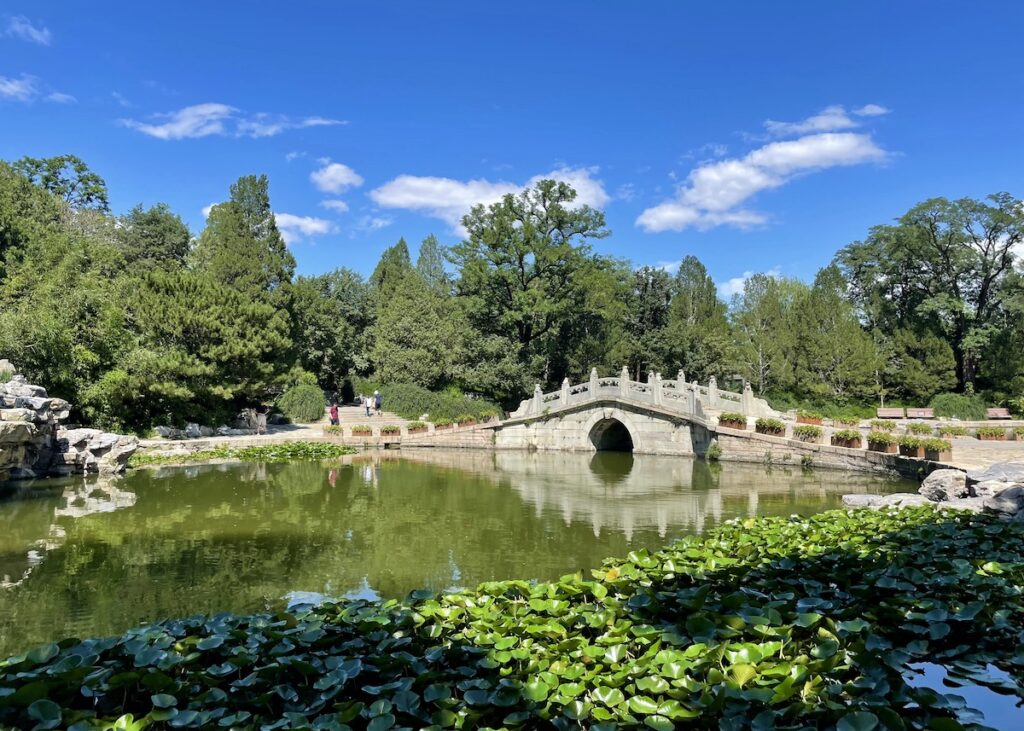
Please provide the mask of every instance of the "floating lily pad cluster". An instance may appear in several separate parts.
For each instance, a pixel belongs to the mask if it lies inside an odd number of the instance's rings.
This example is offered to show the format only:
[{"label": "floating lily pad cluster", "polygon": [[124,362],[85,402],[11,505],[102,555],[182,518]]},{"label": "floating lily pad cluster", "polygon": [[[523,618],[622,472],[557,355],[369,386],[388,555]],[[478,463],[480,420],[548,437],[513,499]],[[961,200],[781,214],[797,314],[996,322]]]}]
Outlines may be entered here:
[{"label": "floating lily pad cluster", "polygon": [[310,460],[329,459],[355,453],[356,449],[347,446],[324,442],[309,442],[298,441],[284,443],[238,448],[222,447],[206,450],[201,450],[184,455],[152,455],[144,453],[136,453],[130,459],[129,466],[136,467],[187,462],[198,462],[222,459],[230,459],[244,461],[281,462],[296,460]]},{"label": "floating lily pad cluster", "polygon": [[[549,727],[560,728],[840,729],[959,729],[973,726],[954,690],[915,688],[906,679],[912,665],[925,661],[944,665],[952,677],[1020,695],[1024,673],[1024,527],[975,515],[942,513],[925,507],[896,511],[835,511],[808,518],[757,518],[727,524],[704,537],[690,537],[654,554],[641,550],[605,564],[589,581],[576,574],[551,583],[512,581],[481,584],[475,591],[441,595],[417,592],[403,602],[344,601],[287,613],[170,620],[109,639],[61,641],[0,663],[0,725],[33,728],[171,728],[336,729]],[[1013,681],[999,681],[985,670],[993,664]]]}]

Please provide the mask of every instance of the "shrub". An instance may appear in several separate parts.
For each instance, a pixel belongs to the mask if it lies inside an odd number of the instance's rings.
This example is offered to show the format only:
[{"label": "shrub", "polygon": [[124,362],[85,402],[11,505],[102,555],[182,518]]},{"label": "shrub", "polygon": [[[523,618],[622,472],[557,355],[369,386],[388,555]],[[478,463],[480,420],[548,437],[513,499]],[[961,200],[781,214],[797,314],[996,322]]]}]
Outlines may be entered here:
[{"label": "shrub", "polygon": [[[1024,417],[1024,395],[1016,398],[1006,399],[1005,405],[1011,412],[1019,417]],[[0,382],[4,379],[0,378]]]},{"label": "shrub", "polygon": [[904,435],[898,438],[898,442],[900,446],[912,449],[920,448],[923,444],[923,440],[921,438],[909,435]]},{"label": "shrub", "polygon": [[998,438],[1007,436],[1005,428],[986,426],[984,427],[980,427],[976,430],[976,434],[980,437],[989,437]]},{"label": "shrub", "polygon": [[462,414],[454,418],[455,423],[459,425],[470,424],[475,423],[477,419],[475,416],[468,414]]},{"label": "shrub", "polygon": [[285,391],[276,401],[276,405],[290,421],[298,423],[309,423],[318,421],[323,418],[326,401],[323,392],[318,386],[307,384],[299,384]]},{"label": "shrub", "polygon": [[10,381],[14,377],[15,373],[10,370],[0,370],[0,383],[6,383]]},{"label": "shrub", "polygon": [[951,450],[951,442],[935,437],[922,440],[920,446],[930,452],[945,452]]},{"label": "shrub", "polygon": [[878,431],[891,432],[895,430],[896,424],[890,420],[878,419],[873,419],[869,422],[871,429]]},{"label": "shrub", "polygon": [[846,429],[833,432],[832,437],[834,440],[841,441],[851,441],[860,440],[862,437],[861,433],[857,430],[851,429]]},{"label": "shrub", "polygon": [[929,406],[933,409],[936,416],[943,417],[958,418],[962,420],[984,420],[986,416],[986,404],[980,396],[972,394],[963,394],[947,393],[937,395],[931,399]]},{"label": "shrub", "polygon": [[778,419],[765,417],[761,417],[756,420],[755,424],[758,431],[765,433],[772,433],[776,434],[785,432],[785,426],[784,422]]},{"label": "shrub", "polygon": [[352,428],[352,435],[372,435],[372,427],[368,425],[354,425]]},{"label": "shrub", "polygon": [[861,420],[858,416],[852,415],[841,415],[833,417],[833,424],[847,426],[858,426]]},{"label": "shrub", "polygon": [[432,423],[437,427],[445,427],[449,426],[454,422],[449,418],[442,417],[433,420]]},{"label": "shrub", "polygon": [[718,418],[720,423],[725,422],[746,424],[747,419],[744,414],[737,412],[721,412]]},{"label": "shrub", "polygon": [[467,414],[480,418],[489,415],[502,413],[500,408],[492,402],[451,393],[436,393],[415,384],[379,384],[367,379],[353,379],[352,386],[356,392],[366,394],[379,390],[382,396],[384,409],[407,419],[417,419],[426,413],[435,424],[439,418],[453,419],[457,416]]},{"label": "shrub", "polygon": [[793,432],[795,437],[802,440],[811,440],[821,438],[823,431],[818,425],[802,424],[799,425],[795,426]]},{"label": "shrub", "polygon": [[718,461],[722,455],[722,450],[717,440],[713,440],[707,450],[705,456],[708,461]]},{"label": "shrub", "polygon": [[918,435],[933,435],[933,428],[930,424],[922,423],[911,423],[907,425],[906,429],[908,433]]},{"label": "shrub", "polygon": [[388,435],[400,434],[402,428],[398,425],[392,424],[388,424],[381,427],[381,435],[387,434]]},{"label": "shrub", "polygon": [[323,427],[323,431],[325,434],[338,435],[342,435],[342,427],[337,425],[328,425]]},{"label": "shrub", "polygon": [[1021,427],[1015,427],[1013,430],[1014,435],[1019,437],[1024,436],[1024,426],[1019,426]]},{"label": "shrub", "polygon": [[822,414],[815,411],[804,409],[798,409],[796,413],[798,418],[814,420],[820,420],[823,418]]},{"label": "shrub", "polygon": [[970,432],[966,427],[957,425],[944,425],[939,427],[939,433],[943,436],[967,436]]},{"label": "shrub", "polygon": [[426,427],[426,424],[422,421],[412,421],[407,424],[407,427],[409,430],[422,429]]},{"label": "shrub", "polygon": [[871,431],[867,436],[867,440],[869,444],[889,445],[896,444],[897,440],[896,436],[891,433],[884,431]]}]

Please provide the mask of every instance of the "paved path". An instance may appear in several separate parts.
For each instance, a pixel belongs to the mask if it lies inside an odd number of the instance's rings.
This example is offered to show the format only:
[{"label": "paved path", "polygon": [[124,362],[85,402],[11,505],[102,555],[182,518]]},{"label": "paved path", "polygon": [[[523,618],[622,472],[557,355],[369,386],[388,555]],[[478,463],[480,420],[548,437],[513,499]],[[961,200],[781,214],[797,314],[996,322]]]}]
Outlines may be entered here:
[{"label": "paved path", "polygon": [[983,441],[973,438],[956,438],[951,440],[953,447],[951,463],[953,466],[967,470],[983,469],[995,463],[1004,462],[1024,463],[1024,441]]}]

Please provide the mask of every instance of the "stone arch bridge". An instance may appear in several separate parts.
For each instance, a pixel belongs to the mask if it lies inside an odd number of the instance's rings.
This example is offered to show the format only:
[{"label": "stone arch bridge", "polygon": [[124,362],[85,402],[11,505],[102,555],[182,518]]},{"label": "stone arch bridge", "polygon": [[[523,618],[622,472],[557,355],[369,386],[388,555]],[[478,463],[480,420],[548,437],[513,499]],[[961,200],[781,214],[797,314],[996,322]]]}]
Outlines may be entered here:
[{"label": "stone arch bridge", "polygon": [[559,391],[544,394],[538,385],[532,397],[523,401],[509,418],[493,427],[493,443],[495,447],[577,451],[614,450],[641,453],[691,455],[704,453],[713,435],[717,415],[724,411],[739,412],[749,417],[777,416],[764,400],[755,398],[748,384],[740,394],[719,389],[713,377],[706,387],[686,380],[681,370],[675,379],[663,379],[660,373],[650,373],[647,382],[633,381],[625,367],[618,377],[600,377],[593,368],[588,381],[573,386],[566,378]]}]

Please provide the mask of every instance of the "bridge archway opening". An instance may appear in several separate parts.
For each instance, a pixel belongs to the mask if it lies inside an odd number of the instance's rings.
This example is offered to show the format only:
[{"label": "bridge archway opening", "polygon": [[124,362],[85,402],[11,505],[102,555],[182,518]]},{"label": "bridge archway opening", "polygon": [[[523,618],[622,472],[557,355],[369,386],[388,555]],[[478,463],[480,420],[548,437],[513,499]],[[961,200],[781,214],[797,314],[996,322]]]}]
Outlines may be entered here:
[{"label": "bridge archway opening", "polygon": [[606,418],[596,423],[592,428],[589,435],[590,441],[597,451],[633,452],[634,447],[632,436],[626,426],[620,421],[613,418]]}]

